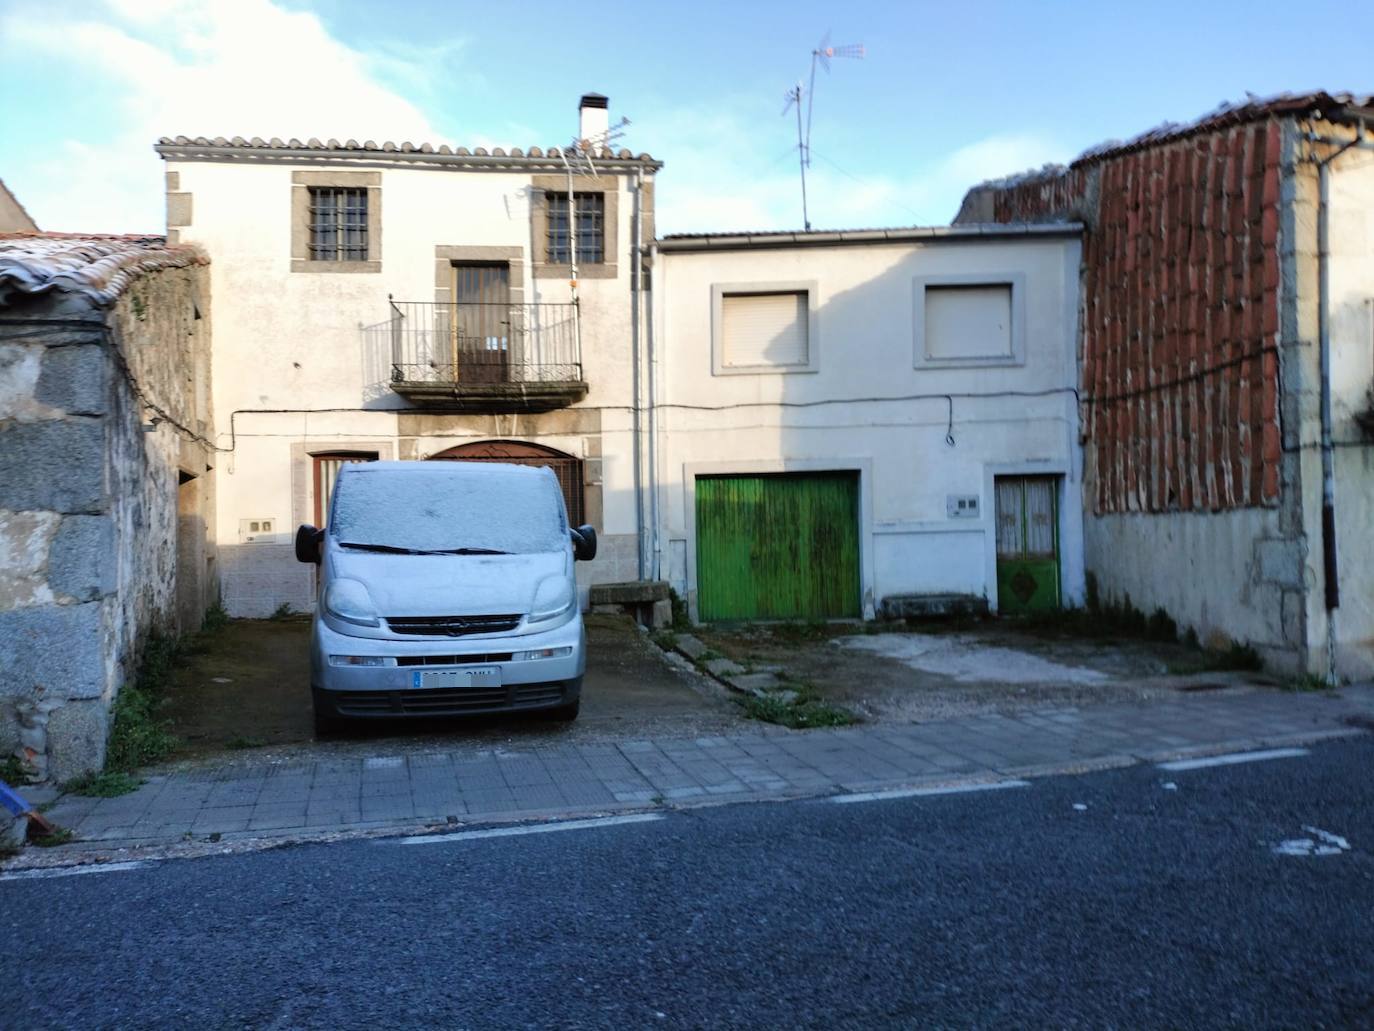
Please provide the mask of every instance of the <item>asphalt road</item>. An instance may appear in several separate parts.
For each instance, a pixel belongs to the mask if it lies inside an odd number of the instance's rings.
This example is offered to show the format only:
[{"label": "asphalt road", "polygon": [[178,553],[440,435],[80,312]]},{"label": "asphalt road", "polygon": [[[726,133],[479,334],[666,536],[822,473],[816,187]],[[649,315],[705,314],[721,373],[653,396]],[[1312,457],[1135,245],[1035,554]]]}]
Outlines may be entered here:
[{"label": "asphalt road", "polygon": [[1145,767],[1035,781],[1024,788],[849,804],[809,801],[676,812],[654,822],[431,843],[353,842],[153,865],[123,872],[0,882],[0,1024],[7,1026],[345,1027],[371,1025],[478,1027],[956,1026],[1157,1027],[1374,1025],[1374,737],[1316,746],[1303,757],[1180,772]]}]

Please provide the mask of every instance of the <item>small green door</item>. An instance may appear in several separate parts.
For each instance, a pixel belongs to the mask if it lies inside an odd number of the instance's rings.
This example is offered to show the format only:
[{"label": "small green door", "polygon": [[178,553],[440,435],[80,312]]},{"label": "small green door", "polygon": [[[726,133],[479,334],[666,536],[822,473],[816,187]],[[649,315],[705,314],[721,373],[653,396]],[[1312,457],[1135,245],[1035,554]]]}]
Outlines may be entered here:
[{"label": "small green door", "polygon": [[697,610],[702,620],[857,617],[860,613],[860,571],[858,529],[857,473],[820,473],[697,477],[696,482]]},{"label": "small green door", "polygon": [[998,599],[999,611],[1010,614],[1057,609],[1060,604],[1060,573],[1058,551],[1057,499],[1057,477],[999,477],[995,479]]}]

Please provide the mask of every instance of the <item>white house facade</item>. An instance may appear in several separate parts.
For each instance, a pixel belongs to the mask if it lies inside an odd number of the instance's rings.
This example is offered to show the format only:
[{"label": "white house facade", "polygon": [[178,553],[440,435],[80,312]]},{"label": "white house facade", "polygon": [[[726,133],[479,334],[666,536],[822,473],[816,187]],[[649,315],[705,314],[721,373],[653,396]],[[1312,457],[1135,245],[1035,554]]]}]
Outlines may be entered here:
[{"label": "white house facade", "polygon": [[1083,603],[1084,594],[1076,358],[1079,231],[1072,225],[668,237],[657,244],[652,344],[651,575],[666,577],[702,619],[872,617],[875,613],[932,611],[962,601],[1003,611]]},{"label": "white house facade", "polygon": [[167,165],[169,238],[199,244],[211,257],[211,289],[215,299],[214,402],[220,476],[216,518],[225,608],[234,616],[265,616],[284,605],[300,612],[314,607],[314,571],[293,561],[292,534],[298,523],[322,524],[334,475],[343,461],[453,458],[551,464],[561,480],[572,520],[594,524],[601,535],[599,557],[578,572],[588,583],[639,579],[642,551],[634,467],[636,340],[645,306],[638,271],[652,233],[653,178],[660,165],[648,156],[598,147],[607,127],[607,99],[593,94],[582,98],[580,135],[591,158],[557,149],[495,150],[329,141],[163,139],[157,148]]}]

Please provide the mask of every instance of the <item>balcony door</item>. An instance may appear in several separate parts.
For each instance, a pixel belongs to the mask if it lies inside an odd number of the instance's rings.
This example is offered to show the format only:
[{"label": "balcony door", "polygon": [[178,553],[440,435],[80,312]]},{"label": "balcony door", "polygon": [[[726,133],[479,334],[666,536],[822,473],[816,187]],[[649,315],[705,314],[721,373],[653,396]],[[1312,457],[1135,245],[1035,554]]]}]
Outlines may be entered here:
[{"label": "balcony door", "polygon": [[453,288],[454,310],[450,325],[450,342],[456,381],[470,383],[502,383],[510,381],[511,311],[508,264],[454,264],[453,269]]}]

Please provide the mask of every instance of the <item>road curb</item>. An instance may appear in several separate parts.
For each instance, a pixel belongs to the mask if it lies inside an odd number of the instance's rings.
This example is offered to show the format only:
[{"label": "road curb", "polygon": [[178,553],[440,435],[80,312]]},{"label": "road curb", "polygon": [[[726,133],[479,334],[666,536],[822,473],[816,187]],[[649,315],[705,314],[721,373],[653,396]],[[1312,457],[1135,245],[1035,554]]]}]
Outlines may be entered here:
[{"label": "road curb", "polygon": [[666,801],[656,804],[629,802],[580,807],[484,814],[476,819],[446,823],[419,820],[387,822],[314,832],[294,828],[276,832],[235,832],[222,835],[218,841],[162,842],[142,840],[76,842],[48,850],[29,850],[0,866],[0,872],[96,865],[115,862],[185,860],[340,842],[428,835],[440,836],[462,830],[555,822],[643,812],[685,812],[736,805],[821,800],[858,791],[871,792],[970,787],[1014,779],[1034,780],[1099,772],[1161,762],[1280,747],[1291,747],[1370,735],[1364,728],[1347,728],[1256,738],[1230,740],[1203,746],[1135,755],[1123,753],[1027,766],[1001,768],[957,775],[942,774],[831,786],[823,790],[758,791]]}]

